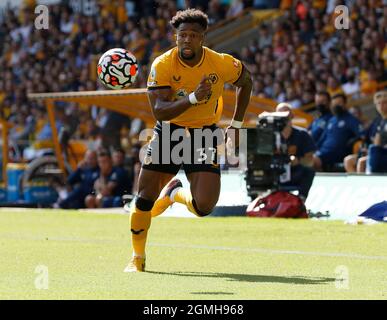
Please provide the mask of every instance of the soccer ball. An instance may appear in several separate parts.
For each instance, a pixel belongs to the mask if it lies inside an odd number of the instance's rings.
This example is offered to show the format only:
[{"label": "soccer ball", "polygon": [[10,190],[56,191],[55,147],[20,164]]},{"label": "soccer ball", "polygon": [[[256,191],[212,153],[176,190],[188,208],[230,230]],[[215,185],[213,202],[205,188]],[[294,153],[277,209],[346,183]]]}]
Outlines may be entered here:
[{"label": "soccer ball", "polygon": [[134,55],[128,51],[124,49],[120,48],[114,48],[104,53],[99,60],[97,70],[98,76],[101,82],[107,87],[111,89],[123,89],[129,87],[135,80],[137,76],[138,72],[138,66],[137,61]]}]

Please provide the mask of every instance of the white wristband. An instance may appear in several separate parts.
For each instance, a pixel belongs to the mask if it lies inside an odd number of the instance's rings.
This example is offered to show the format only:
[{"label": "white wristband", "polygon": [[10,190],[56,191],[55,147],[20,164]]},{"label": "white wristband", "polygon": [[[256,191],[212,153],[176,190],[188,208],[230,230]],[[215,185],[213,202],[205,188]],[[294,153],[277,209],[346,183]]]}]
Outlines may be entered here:
[{"label": "white wristband", "polygon": [[232,120],[230,125],[231,127],[239,129],[242,128],[243,122],[244,121],[240,121]]},{"label": "white wristband", "polygon": [[196,97],[194,92],[193,92],[188,95],[189,101],[191,104],[197,104],[198,102],[197,98]]}]

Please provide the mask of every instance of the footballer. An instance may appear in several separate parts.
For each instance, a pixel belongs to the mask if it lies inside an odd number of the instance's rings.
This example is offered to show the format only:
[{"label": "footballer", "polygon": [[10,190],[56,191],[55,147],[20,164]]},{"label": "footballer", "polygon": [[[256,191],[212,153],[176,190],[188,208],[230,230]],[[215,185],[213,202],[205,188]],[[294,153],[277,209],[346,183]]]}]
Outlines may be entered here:
[{"label": "footballer", "polygon": [[[154,135],[159,137],[165,134],[170,138],[175,130],[185,129],[188,139],[194,139],[193,130],[197,129],[214,131],[218,128],[215,124],[220,120],[222,108],[219,101],[225,82],[237,86],[236,95],[236,105],[232,121],[226,131],[235,130],[235,136],[239,137],[238,129],[242,127],[244,117],[250,98],[252,87],[252,81],[249,72],[239,60],[230,55],[216,52],[203,45],[205,34],[208,24],[208,16],[196,8],[177,12],[170,22],[176,33],[176,46],[155,59],[152,65],[147,84],[149,102],[157,122],[154,128]],[[209,215],[218,201],[220,190],[220,166],[216,161],[212,163],[192,161],[176,164],[170,161],[153,163],[153,155],[143,162],[139,176],[137,196],[130,208],[130,220],[132,237],[133,257],[124,272],[145,272],[145,251],[147,235],[151,222],[151,218],[159,215],[175,202],[186,205],[189,211],[200,217]],[[182,166],[190,184],[190,189],[184,189],[180,180],[174,178]],[[214,138],[214,143],[209,149],[216,151],[219,144]],[[155,150],[149,147],[147,153],[148,157]],[[192,159],[199,156],[194,149]],[[171,151],[176,142],[171,141],[170,147]],[[164,129],[166,124],[170,126],[167,133]],[[238,138],[235,138],[235,148],[238,144]],[[158,152],[166,151],[159,147]]]}]

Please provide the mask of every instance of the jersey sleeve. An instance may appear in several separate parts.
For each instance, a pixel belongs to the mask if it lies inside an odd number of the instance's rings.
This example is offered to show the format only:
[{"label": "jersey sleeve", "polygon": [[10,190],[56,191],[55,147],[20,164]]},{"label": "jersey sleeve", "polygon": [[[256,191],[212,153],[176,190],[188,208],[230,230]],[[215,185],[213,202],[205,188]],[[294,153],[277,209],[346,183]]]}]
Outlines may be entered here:
[{"label": "jersey sleeve", "polygon": [[223,78],[225,83],[232,83],[232,84],[238,81],[242,73],[243,69],[243,65],[240,60],[239,60],[228,54],[221,54],[222,63],[221,67]]},{"label": "jersey sleeve", "polygon": [[169,71],[168,63],[160,59],[155,59],[153,63],[152,62],[151,70],[149,74],[147,82],[147,86],[148,90],[152,90],[165,88],[169,88],[171,87]]}]

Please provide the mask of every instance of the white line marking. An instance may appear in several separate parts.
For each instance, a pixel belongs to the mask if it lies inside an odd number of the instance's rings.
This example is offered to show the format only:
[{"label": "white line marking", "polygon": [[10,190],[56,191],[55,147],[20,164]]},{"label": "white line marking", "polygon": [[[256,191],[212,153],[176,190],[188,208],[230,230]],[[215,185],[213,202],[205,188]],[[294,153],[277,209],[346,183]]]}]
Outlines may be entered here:
[{"label": "white line marking", "polygon": [[[296,255],[304,255],[324,257],[335,257],[350,258],[368,260],[387,260],[387,256],[369,256],[353,253],[341,253],[319,252],[292,250],[279,250],[256,248],[230,247],[220,246],[193,245],[173,244],[149,243],[148,246],[159,247],[165,247],[187,249],[200,249],[209,250],[226,251],[245,252],[267,254],[276,254],[281,255],[285,254]],[[0,239],[29,240],[41,241],[43,240],[67,242],[101,243],[119,245],[124,243],[124,241],[109,239],[92,239],[72,237],[62,237],[36,236],[30,235],[30,236],[14,234],[0,234]]]}]

